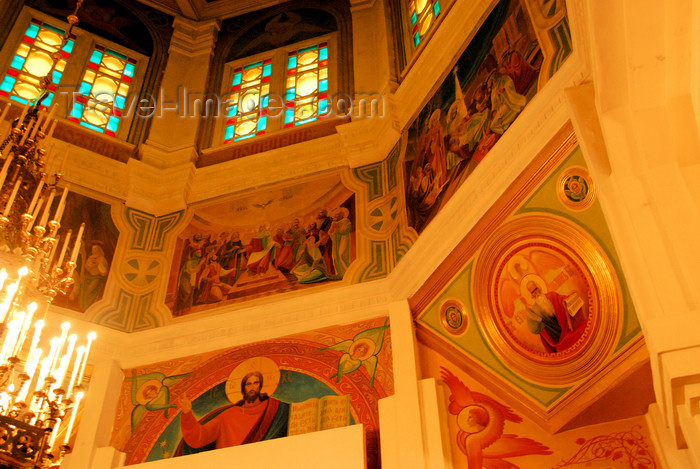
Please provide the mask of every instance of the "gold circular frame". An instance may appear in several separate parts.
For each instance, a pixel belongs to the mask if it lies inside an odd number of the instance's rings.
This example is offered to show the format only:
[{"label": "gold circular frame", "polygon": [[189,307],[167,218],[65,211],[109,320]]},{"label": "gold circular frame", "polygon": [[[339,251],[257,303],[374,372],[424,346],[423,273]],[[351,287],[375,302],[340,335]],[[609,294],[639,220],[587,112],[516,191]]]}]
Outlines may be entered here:
[{"label": "gold circular frame", "polygon": [[453,335],[460,335],[464,333],[468,326],[468,317],[465,313],[465,307],[461,302],[455,299],[449,299],[444,301],[440,307],[440,318],[443,328],[449,333]]},{"label": "gold circular frame", "polygon": [[575,166],[568,169],[562,173],[558,179],[557,188],[557,195],[560,201],[566,208],[576,211],[581,211],[586,209],[592,205],[595,199],[596,188],[589,173],[586,168]]},{"label": "gold circular frame", "polygon": [[[472,289],[476,314],[487,342],[500,359],[517,374],[533,382],[551,385],[568,385],[593,373],[609,354],[620,336],[623,316],[622,298],[618,281],[610,261],[595,241],[578,227],[565,219],[545,214],[532,214],[519,217],[499,227],[487,241],[478,255]],[[542,270],[551,266],[534,264],[526,259],[528,251],[545,253],[540,259],[548,258],[561,260],[565,264],[565,278],[573,280],[566,285],[576,284],[587,316],[576,330],[575,341],[562,350],[539,350],[533,344],[535,333],[518,334],[517,328],[510,319],[515,316],[516,302],[525,300],[521,291],[509,295],[502,295],[503,282],[512,280],[504,278],[515,272],[520,273],[521,288],[526,276],[535,273],[542,277]],[[556,284],[551,268],[548,272],[552,284]],[[506,304],[513,307],[510,318]],[[513,262],[521,264],[513,269]]]}]

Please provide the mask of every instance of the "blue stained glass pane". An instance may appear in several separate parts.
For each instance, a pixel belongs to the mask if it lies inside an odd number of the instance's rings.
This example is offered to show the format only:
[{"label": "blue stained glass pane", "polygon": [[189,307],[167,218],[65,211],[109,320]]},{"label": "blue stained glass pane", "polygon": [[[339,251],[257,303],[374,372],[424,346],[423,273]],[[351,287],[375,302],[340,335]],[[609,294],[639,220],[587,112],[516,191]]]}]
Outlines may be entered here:
[{"label": "blue stained glass pane", "polygon": [[436,0],[433,6],[434,16],[438,16],[440,9],[439,2]]},{"label": "blue stained glass pane", "polygon": [[291,69],[296,68],[297,64],[297,57],[295,54],[294,56],[290,56],[288,60],[288,69]]},{"label": "blue stained glass pane", "polygon": [[319,114],[324,114],[327,112],[328,108],[328,101],[324,99],[323,99],[319,101],[318,106],[318,110]]},{"label": "blue stained glass pane", "polygon": [[34,38],[36,37],[39,30],[39,26],[35,24],[31,23],[28,27],[25,33],[28,37]]},{"label": "blue stained glass pane", "polygon": [[233,125],[226,127],[225,134],[224,138],[227,140],[232,138],[234,134],[234,132],[235,126]]},{"label": "blue stained glass pane", "polygon": [[114,104],[117,109],[123,109],[125,105],[125,97],[120,95],[117,95],[115,98]]},{"label": "blue stained glass pane", "polygon": [[320,61],[328,59],[328,52],[327,47],[324,47],[320,49],[319,54],[319,59]]},{"label": "blue stained glass pane", "polygon": [[227,112],[227,117],[232,117],[236,115],[237,111],[237,105],[235,104],[229,106]]},{"label": "blue stained glass pane", "polygon": [[124,60],[127,60],[127,56],[125,55],[110,49],[106,49],[105,51],[110,54],[116,57],[120,58]]},{"label": "blue stained glass pane", "polygon": [[94,50],[90,58],[90,61],[94,63],[99,64],[103,55],[103,53],[99,51],[95,50]]},{"label": "blue stained glass pane", "polygon": [[246,70],[253,68],[255,68],[261,66],[263,62],[261,61],[258,62],[244,66],[243,69]]},{"label": "blue stained glass pane", "polygon": [[414,12],[411,16],[411,25],[414,26],[417,20],[417,14]]},{"label": "blue stained glass pane", "polygon": [[21,70],[22,66],[25,62],[25,58],[17,55],[15,55],[10,65],[13,69],[14,68],[18,70]]},{"label": "blue stained glass pane", "polygon": [[74,41],[69,39],[63,47],[62,50],[66,52],[71,53],[74,45]]},{"label": "blue stained glass pane", "polygon": [[86,82],[82,82],[81,84],[78,92],[83,95],[88,96],[92,88],[91,84]]},{"label": "blue stained glass pane", "polygon": [[79,119],[82,117],[84,106],[81,104],[76,102],[74,104],[70,114],[73,117]]},{"label": "blue stained glass pane", "polygon": [[102,133],[104,132],[102,128],[96,126],[86,122],[82,121],[81,120],[80,124],[88,128],[96,131]]},{"label": "blue stained glass pane", "polygon": [[300,125],[314,121],[318,118],[317,117],[313,117],[311,118],[296,122],[295,125]]},{"label": "blue stained glass pane", "polygon": [[42,105],[47,106],[47,107],[51,105],[54,95],[54,93],[49,93],[45,99],[43,100]]},{"label": "blue stained glass pane", "polygon": [[107,130],[109,130],[113,132],[116,132],[119,124],[119,118],[118,118],[114,116],[110,116],[106,125]]},{"label": "blue stained glass pane", "polygon": [[328,80],[326,79],[319,81],[319,90],[320,92],[327,91],[328,89]]},{"label": "blue stained glass pane", "polygon": [[267,96],[263,96],[265,97],[262,97],[260,106],[261,108],[265,108],[269,106],[268,105],[269,97]]},{"label": "blue stained glass pane", "polygon": [[418,46],[420,42],[420,38],[418,33],[416,32],[414,35],[414,46],[416,47]]},{"label": "blue stained glass pane", "polygon": [[257,131],[261,131],[266,129],[266,121],[267,117],[265,116],[258,118],[257,129]]},{"label": "blue stained glass pane", "polygon": [[287,89],[285,96],[285,100],[288,101],[294,101],[295,97],[295,89],[293,88],[289,88],[291,89]]},{"label": "blue stained glass pane", "polygon": [[14,100],[23,104],[26,104],[27,102],[28,101],[24,99],[16,96],[11,94],[10,99]]},{"label": "blue stained glass pane", "polygon": [[238,141],[250,138],[255,136],[255,134],[249,134],[235,139],[234,141]]},{"label": "blue stained glass pane", "polygon": [[292,109],[288,109],[286,110],[285,111],[285,124],[290,123],[294,121],[294,110]]},{"label": "blue stained glass pane", "polygon": [[308,51],[315,50],[318,48],[318,45],[313,45],[299,50],[298,53],[300,54]]},{"label": "blue stained glass pane", "polygon": [[59,83],[62,76],[62,73],[58,71],[54,70],[52,73],[52,82],[56,84],[58,84]]},{"label": "blue stained glass pane", "polygon": [[270,75],[271,71],[271,65],[270,63],[263,65],[263,71],[262,76],[265,77]]},{"label": "blue stained glass pane", "polygon": [[133,77],[133,75],[135,68],[133,64],[129,63],[128,63],[125,65],[124,74],[125,75],[129,77]]},{"label": "blue stained glass pane", "polygon": [[12,77],[8,76],[6,76],[3,81],[0,85],[0,90],[4,91],[9,93],[12,89],[16,81],[16,79]]},{"label": "blue stained glass pane", "polygon": [[49,24],[45,23],[43,23],[42,26],[47,29],[51,30],[58,33],[58,34],[63,35],[64,33],[64,31]]},{"label": "blue stained glass pane", "polygon": [[241,83],[241,73],[239,72],[240,73],[236,73],[233,78],[232,83],[233,86],[242,84]]}]

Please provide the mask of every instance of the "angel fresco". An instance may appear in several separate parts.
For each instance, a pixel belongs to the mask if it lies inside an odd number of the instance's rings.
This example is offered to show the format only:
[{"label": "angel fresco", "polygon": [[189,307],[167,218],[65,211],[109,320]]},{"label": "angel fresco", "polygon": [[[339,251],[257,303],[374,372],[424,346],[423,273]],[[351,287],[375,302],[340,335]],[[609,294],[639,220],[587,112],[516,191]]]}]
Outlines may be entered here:
[{"label": "angel fresco", "polygon": [[130,378],[126,378],[132,382],[131,393],[132,404],[135,406],[131,414],[131,427],[132,433],[147,411],[156,411],[163,410],[165,418],[168,418],[168,411],[172,408],[177,408],[177,406],[169,402],[170,394],[169,387],[191,373],[169,376],[165,376],[163,373],[155,372],[137,376],[135,374]]},{"label": "angel fresco", "polygon": [[346,340],[319,350],[334,350],[344,352],[338,363],[338,370],[336,374],[331,376],[336,378],[336,382],[340,381],[343,375],[356,371],[360,366],[364,365],[367,370],[370,377],[370,386],[374,386],[374,376],[378,362],[377,355],[381,350],[385,332],[389,327],[387,318],[382,326],[365,330],[359,333],[352,339]]},{"label": "angel fresco", "polygon": [[517,423],[522,422],[522,417],[516,414],[508,407],[483,394],[472,391],[448,369],[441,367],[441,377],[451,390],[448,411],[452,414],[457,416],[457,424],[459,428],[457,435],[457,444],[460,450],[468,457],[468,469],[497,468],[507,467],[518,468],[513,464],[503,459],[507,458],[538,454],[543,455],[552,454],[551,450],[546,446],[529,438],[519,437],[513,434],[503,434],[506,420]]}]

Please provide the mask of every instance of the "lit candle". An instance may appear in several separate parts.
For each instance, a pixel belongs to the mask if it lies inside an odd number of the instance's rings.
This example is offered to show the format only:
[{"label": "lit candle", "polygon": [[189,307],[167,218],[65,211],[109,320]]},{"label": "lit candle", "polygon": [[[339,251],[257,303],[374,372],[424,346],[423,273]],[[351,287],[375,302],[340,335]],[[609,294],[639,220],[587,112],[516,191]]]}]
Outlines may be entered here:
[{"label": "lit candle", "polygon": [[[9,322],[7,331],[4,343],[2,348],[0,351],[0,363],[4,364],[9,356],[10,351],[13,349],[19,332],[20,324],[19,319],[14,319]],[[24,313],[22,311],[20,314],[23,320]]]},{"label": "lit candle", "polygon": [[66,235],[66,238],[64,242],[58,259],[56,263],[56,267],[61,267],[63,262],[64,257],[67,250],[68,244],[72,234],[72,230],[69,230]]},{"label": "lit candle", "polygon": [[58,376],[56,376],[57,382],[57,386],[62,386],[67,370],[70,364],[70,359],[71,359],[77,338],[77,335],[71,334],[68,339],[68,344],[65,355],[61,359]]},{"label": "lit candle", "polygon": [[27,213],[31,214],[41,194],[44,183],[44,178],[40,179],[40,180],[36,190],[29,206],[27,210]]},{"label": "lit candle", "polygon": [[49,448],[53,448],[53,446],[57,437],[58,431],[59,428],[62,422],[62,418],[57,418],[55,424],[54,429],[51,433],[51,434],[48,445]]},{"label": "lit candle", "polygon": [[27,383],[27,385],[23,388],[21,396],[18,396],[18,401],[24,401],[28,409],[30,406],[33,392],[31,393],[28,391],[35,388],[37,377],[36,371],[41,359],[42,350],[38,348],[33,351],[33,353],[28,356],[28,360],[25,368],[25,372],[30,378]]},{"label": "lit candle", "polygon": [[80,345],[76,351],[76,356],[73,367],[66,395],[70,397],[74,387],[76,384],[76,379],[79,373],[82,363],[83,356],[85,352],[85,346]]},{"label": "lit candle", "polygon": [[35,393],[43,389],[46,377],[47,377],[50,365],[50,357],[46,357],[40,361],[40,373],[39,373],[35,388]]},{"label": "lit candle", "polygon": [[[40,339],[42,330],[44,325],[44,322],[41,318],[34,323],[34,332],[31,343],[29,351],[27,355],[28,359],[25,373],[31,376],[33,372],[31,373],[28,372],[30,363],[29,361],[37,349],[38,344]],[[36,363],[33,364],[36,366]]]},{"label": "lit candle", "polygon": [[56,193],[55,188],[52,188],[49,194],[48,200],[44,209],[41,219],[39,223],[39,226],[45,227],[48,221],[50,211],[52,203]]},{"label": "lit candle", "polygon": [[18,287],[18,283],[13,283],[8,286],[6,292],[6,296],[0,308],[0,323],[5,323],[5,318],[13,299],[15,294]]},{"label": "lit candle", "polygon": [[70,260],[75,263],[77,259],[79,253],[81,242],[83,232],[85,227],[85,223],[81,223],[78,234],[77,233],[76,241],[75,245],[74,245]]},{"label": "lit candle", "polygon": [[88,342],[83,360],[77,382],[79,386],[82,381],[87,361],[91,346],[91,344],[96,337],[95,331],[88,334]]},{"label": "lit candle", "polygon": [[59,357],[65,343],[67,336],[68,331],[70,328],[70,323],[66,321],[66,322],[62,323],[61,328],[61,334],[59,340],[59,342],[56,353],[52,358],[51,368],[51,372],[55,371],[58,363]]},{"label": "lit candle", "polygon": [[53,220],[56,221],[60,222],[65,206],[67,196],[69,191],[69,185],[64,188],[60,201],[54,217]]},{"label": "lit candle", "polygon": [[22,179],[21,177],[17,179],[17,180],[14,187],[9,199],[5,207],[3,214],[6,218],[7,217],[13,204],[19,189],[21,185]]},{"label": "lit candle", "polygon": [[11,162],[14,157],[14,153],[10,153],[5,160],[4,164],[1,171],[0,172],[0,184],[4,183],[5,180],[8,173]]},{"label": "lit candle", "polygon": [[[50,341],[51,348],[50,349],[49,354],[47,358],[48,362],[47,364],[46,375],[52,370],[53,366],[54,358],[58,355],[58,351],[59,337],[53,337]],[[44,366],[43,361],[42,363],[42,369]]]},{"label": "lit candle", "polygon": [[64,445],[68,445],[70,441],[71,435],[75,420],[76,415],[81,401],[84,395],[82,392],[78,392],[76,396],[75,404],[74,404],[69,422],[68,428],[67,428],[64,440]]},{"label": "lit candle", "polygon": [[1,268],[0,271],[0,290],[1,290],[7,277],[7,272],[5,268]]},{"label": "lit candle", "polygon": [[33,318],[33,315],[37,308],[36,302],[31,302],[27,307],[27,313],[25,316],[20,328],[17,341],[14,348],[11,352],[11,356],[18,356],[23,346],[29,329]]}]

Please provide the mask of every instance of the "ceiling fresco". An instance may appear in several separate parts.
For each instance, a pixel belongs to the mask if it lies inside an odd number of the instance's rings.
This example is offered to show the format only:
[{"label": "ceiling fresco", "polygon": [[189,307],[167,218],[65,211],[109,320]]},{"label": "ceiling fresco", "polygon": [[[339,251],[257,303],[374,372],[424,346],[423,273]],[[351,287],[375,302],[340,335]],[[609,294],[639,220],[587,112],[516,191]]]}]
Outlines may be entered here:
[{"label": "ceiling fresco", "polygon": [[[645,358],[641,331],[600,205],[595,196],[595,187],[571,127],[567,125],[534,160],[410,301],[421,341],[450,359],[455,366],[505,384],[514,399],[526,399],[537,410],[534,415],[545,428],[557,429],[575,416],[559,414],[563,404],[590,399],[592,386],[609,386],[617,363],[624,358],[629,363],[641,363]],[[429,374],[439,377],[439,370],[434,369]]]}]

